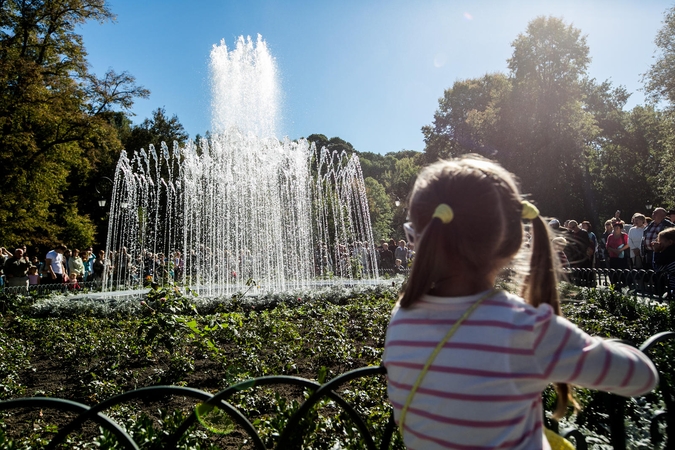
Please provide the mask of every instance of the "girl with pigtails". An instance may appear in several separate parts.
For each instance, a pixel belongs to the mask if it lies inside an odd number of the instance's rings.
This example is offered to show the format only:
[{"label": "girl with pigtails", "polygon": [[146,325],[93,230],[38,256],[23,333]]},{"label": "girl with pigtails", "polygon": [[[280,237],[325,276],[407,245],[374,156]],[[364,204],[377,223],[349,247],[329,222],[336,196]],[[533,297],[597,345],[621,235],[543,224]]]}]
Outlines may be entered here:
[{"label": "girl with pigtails", "polygon": [[[383,363],[388,371],[388,393],[404,443],[410,449],[548,449],[554,436],[544,429],[541,392],[552,382],[558,395],[554,418],[564,417],[569,405],[577,406],[571,395],[570,384],[632,396],[647,393],[657,385],[658,375],[652,362],[635,347],[590,336],[562,317],[557,290],[557,258],[552,251],[547,227],[535,206],[522,200],[513,175],[497,164],[477,156],[466,156],[459,159],[438,162],[423,169],[416,182],[409,203],[410,222],[405,225],[408,240],[415,243],[416,257],[407,283],[393,311],[386,337]],[[494,288],[497,275],[505,267],[517,267],[519,262],[527,259],[526,251],[530,252],[520,297]],[[523,243],[523,220],[531,221],[532,239],[528,250]]]}]

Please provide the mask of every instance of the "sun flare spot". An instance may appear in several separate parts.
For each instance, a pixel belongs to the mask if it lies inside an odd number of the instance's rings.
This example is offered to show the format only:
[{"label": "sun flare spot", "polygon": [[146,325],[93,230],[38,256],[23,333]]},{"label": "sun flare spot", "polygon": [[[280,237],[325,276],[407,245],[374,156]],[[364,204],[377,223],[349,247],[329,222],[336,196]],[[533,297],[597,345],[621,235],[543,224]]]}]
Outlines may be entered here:
[{"label": "sun flare spot", "polygon": [[467,12],[466,11],[463,15],[466,20],[473,20],[473,16],[469,13]]}]

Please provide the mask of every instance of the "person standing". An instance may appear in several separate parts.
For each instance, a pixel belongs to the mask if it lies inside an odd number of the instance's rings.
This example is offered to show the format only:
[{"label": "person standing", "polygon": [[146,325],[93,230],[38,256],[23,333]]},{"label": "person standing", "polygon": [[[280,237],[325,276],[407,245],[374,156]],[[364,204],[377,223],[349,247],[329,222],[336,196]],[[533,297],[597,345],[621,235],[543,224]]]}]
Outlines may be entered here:
[{"label": "person standing", "polygon": [[630,251],[632,265],[634,269],[642,269],[643,265],[641,249],[646,220],[644,214],[637,213],[632,216],[633,227],[628,231],[628,239]]},{"label": "person standing", "polygon": [[666,219],[666,210],[660,207],[659,208],[655,208],[652,214],[652,221],[644,230],[642,242],[642,246],[644,257],[644,265],[646,269],[654,269],[653,259],[654,249],[652,245],[658,236],[660,232],[667,228],[675,226],[670,220]]},{"label": "person standing", "polygon": [[[626,396],[645,394],[658,385],[658,371],[648,357],[630,345],[590,336],[562,317],[555,266],[547,227],[535,206],[522,200],[513,176],[494,163],[480,158],[440,161],[426,168],[420,173],[410,196],[409,211],[418,252],[406,285],[395,306],[386,333],[382,364],[387,370],[387,394],[405,447],[420,449],[550,449],[545,432],[541,392],[553,382],[558,395],[554,418],[565,417],[569,403],[575,404],[569,385],[605,390]],[[522,219],[531,221],[533,233],[529,269],[521,297],[494,288],[497,275],[524,247]],[[500,211],[488,220],[479,220],[483,211]]]},{"label": "person standing", "polygon": [[588,234],[585,230],[578,226],[578,222],[574,220],[570,220],[568,223],[568,233],[564,236],[568,242],[565,252],[572,268],[592,268],[591,263],[594,252],[594,246]]},{"label": "person standing", "polygon": [[394,267],[394,262],[395,262],[393,253],[389,249],[389,244],[385,242],[382,245],[382,250],[378,253],[380,254],[381,268],[388,272],[392,271]]},{"label": "person standing", "polygon": [[589,256],[591,268],[595,266],[595,259],[598,252],[598,241],[596,236],[592,230],[592,224],[588,221],[583,221],[581,224],[581,228],[586,231],[591,242],[593,247],[593,254]]},{"label": "person standing", "polygon": [[27,272],[31,265],[27,258],[24,257],[23,249],[17,248],[14,252],[13,256],[7,259],[4,264],[4,269],[7,285],[11,287],[28,287],[29,281],[27,274]]},{"label": "person standing", "polygon": [[59,244],[52,250],[47,253],[45,260],[45,268],[48,279],[53,283],[64,283],[64,275],[67,273],[63,254],[67,249],[65,245]]},{"label": "person standing", "polygon": [[408,253],[405,240],[400,240],[394,252],[394,259],[397,260],[397,259],[401,261],[400,265],[407,268]]},{"label": "person standing", "polygon": [[627,259],[625,256],[625,251],[628,246],[628,238],[627,234],[623,232],[623,228],[624,222],[618,221],[613,224],[613,232],[607,239],[607,249],[609,253],[610,265],[610,269],[628,269],[628,264]]},{"label": "person standing", "polygon": [[79,255],[79,249],[75,249],[72,251],[72,255],[68,263],[68,273],[72,274],[75,274],[78,281],[83,281],[84,279],[85,270],[84,263],[82,259]]}]

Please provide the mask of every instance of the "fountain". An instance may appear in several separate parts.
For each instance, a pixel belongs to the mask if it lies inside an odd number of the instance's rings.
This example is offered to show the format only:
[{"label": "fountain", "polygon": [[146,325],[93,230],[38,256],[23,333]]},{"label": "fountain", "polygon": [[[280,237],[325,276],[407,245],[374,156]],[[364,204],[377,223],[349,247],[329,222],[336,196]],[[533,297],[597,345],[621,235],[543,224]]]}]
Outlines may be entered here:
[{"label": "fountain", "polygon": [[105,274],[104,285],[138,286],[149,279],[172,279],[202,295],[217,296],[242,291],[254,281],[264,290],[271,292],[308,287],[318,279],[329,279],[340,282],[377,277],[377,266],[363,178],[357,156],[320,149],[303,140],[276,139],[279,93],[275,63],[262,39],[259,35],[257,42],[241,37],[230,52],[223,41],[211,51],[213,135],[208,139],[170,147],[163,142],[159,150],[151,145],[131,155],[123,151],[118,163],[114,180],[106,252],[111,255],[113,268]]}]

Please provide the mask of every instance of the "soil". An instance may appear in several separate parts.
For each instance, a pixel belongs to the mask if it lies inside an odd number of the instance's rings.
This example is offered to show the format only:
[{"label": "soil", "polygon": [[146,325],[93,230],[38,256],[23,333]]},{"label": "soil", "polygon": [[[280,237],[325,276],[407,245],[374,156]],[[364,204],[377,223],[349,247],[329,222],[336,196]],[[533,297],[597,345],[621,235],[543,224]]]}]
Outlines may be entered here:
[{"label": "soil", "polygon": [[[38,348],[33,353],[30,367],[20,373],[19,383],[26,387],[26,396],[45,396],[70,400],[90,407],[107,398],[98,399],[91,391],[82,391],[84,376],[107,363],[103,361],[94,361],[75,367],[71,361],[49,354]],[[48,441],[55,436],[50,427],[61,429],[69,424],[77,416],[72,413],[44,408],[12,409],[12,414],[4,417],[5,431],[10,438],[39,434]],[[135,411],[144,413],[152,419],[157,428],[162,428],[162,416],[160,411],[182,411],[187,417],[201,401],[180,394],[173,396],[163,395],[129,401],[123,404]],[[180,385],[198,389],[213,394],[229,386],[223,378],[223,365],[207,358],[195,358],[193,370],[181,375]],[[145,386],[175,384],[176,380],[157,378],[157,374],[171,374],[169,354],[151,363],[146,359],[128,359],[119,370],[134,371],[134,380],[149,380],[144,384],[122,386],[129,391]],[[211,432],[210,443],[218,448],[255,448],[243,427],[237,426],[235,430],[224,436]],[[289,405],[293,400],[302,403],[307,394],[302,388],[286,384],[279,384],[266,389],[272,389],[281,398],[285,398]],[[295,363],[298,369],[294,376],[311,379],[317,375],[310,360],[299,358]],[[88,422],[71,435],[86,440],[100,435],[98,425]],[[247,416],[251,422],[257,417],[264,417],[274,414],[273,408],[264,402],[255,404],[254,410]],[[342,373],[348,370],[343,367],[329,367],[330,373]],[[367,366],[367,360],[353,362],[355,367]],[[253,389],[245,395],[256,395]],[[67,443],[58,448],[70,448]],[[232,346],[231,352],[240,351]],[[377,345],[372,341],[365,345]],[[271,394],[266,392],[268,399]],[[313,345],[307,342],[305,346]]]}]

